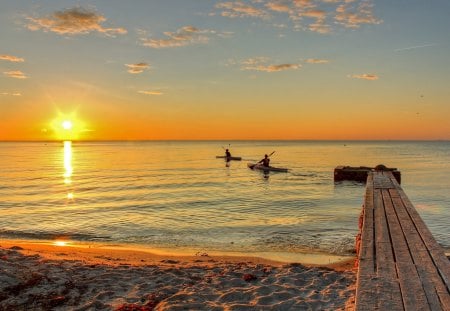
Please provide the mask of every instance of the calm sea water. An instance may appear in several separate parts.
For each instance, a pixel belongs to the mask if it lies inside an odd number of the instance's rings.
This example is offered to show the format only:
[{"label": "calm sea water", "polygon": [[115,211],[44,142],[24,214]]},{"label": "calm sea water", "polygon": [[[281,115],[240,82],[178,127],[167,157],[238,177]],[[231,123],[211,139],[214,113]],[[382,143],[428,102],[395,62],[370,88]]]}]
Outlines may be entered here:
[{"label": "calm sea water", "polygon": [[[450,251],[450,142],[314,142],[306,141],[212,142],[108,142],[0,143],[0,237],[7,238],[42,240],[64,239],[88,243],[92,242],[142,245],[159,249],[188,250],[194,252],[241,252],[269,257],[275,254],[293,257],[305,253],[323,253],[341,256],[351,254],[358,229],[358,220],[363,200],[364,184],[353,182],[333,182],[333,170],[337,165],[372,166],[379,164],[398,168],[402,174],[402,186],[437,239],[446,249]],[[264,173],[248,169],[247,164],[273,151],[272,165],[291,169],[288,173]],[[214,156],[224,154],[223,147],[229,148],[234,156],[243,156],[243,162],[234,161],[228,166]]]}]

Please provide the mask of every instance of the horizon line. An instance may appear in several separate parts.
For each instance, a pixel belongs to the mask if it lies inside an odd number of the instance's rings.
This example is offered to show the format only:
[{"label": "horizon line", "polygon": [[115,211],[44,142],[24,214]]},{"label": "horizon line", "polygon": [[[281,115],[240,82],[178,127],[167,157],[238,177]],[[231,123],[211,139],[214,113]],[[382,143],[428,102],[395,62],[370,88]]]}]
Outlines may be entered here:
[{"label": "horizon line", "polygon": [[45,140],[0,140],[0,143],[15,142],[36,142],[53,143],[69,141],[74,142],[217,142],[240,141],[244,142],[271,141],[284,141],[288,142],[303,141],[350,141],[357,142],[370,141],[377,142],[375,141],[387,142],[385,141],[394,142],[450,142],[450,139],[400,139],[394,138],[396,139],[104,139],[82,140],[59,139]]}]

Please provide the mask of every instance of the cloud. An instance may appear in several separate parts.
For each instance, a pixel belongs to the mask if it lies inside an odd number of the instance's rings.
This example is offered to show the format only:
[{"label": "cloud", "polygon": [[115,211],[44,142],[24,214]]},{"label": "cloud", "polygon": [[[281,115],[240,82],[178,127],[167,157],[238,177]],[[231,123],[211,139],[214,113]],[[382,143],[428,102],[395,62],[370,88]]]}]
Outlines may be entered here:
[{"label": "cloud", "polygon": [[352,6],[348,4],[342,4],[337,7],[335,19],[338,23],[343,25],[348,28],[359,28],[361,24],[378,24],[382,23],[382,21],[373,16],[373,5],[367,1],[362,1],[356,6]]},{"label": "cloud", "polygon": [[198,43],[205,43],[209,41],[209,37],[207,35],[216,32],[209,30],[201,30],[195,27],[191,26],[185,26],[174,32],[164,32],[164,35],[169,38],[161,39],[153,39],[141,38],[142,45],[154,48],[180,47]]},{"label": "cloud", "polygon": [[302,16],[314,18],[319,19],[324,19],[326,16],[326,12],[322,10],[314,9],[316,10],[309,10],[301,13]]},{"label": "cloud", "polygon": [[15,57],[17,56],[7,55],[0,55],[0,60],[4,60],[12,62],[24,62],[24,59],[23,58]]},{"label": "cloud", "polygon": [[142,91],[138,91],[138,93],[146,95],[163,95],[163,92],[159,91],[150,91],[140,90]]},{"label": "cloud", "polygon": [[242,17],[251,17],[264,18],[269,17],[267,13],[264,9],[260,9],[254,6],[245,4],[240,1],[224,2],[216,4],[216,8],[223,9],[221,15],[227,17],[231,18]]},{"label": "cloud", "polygon": [[373,80],[377,80],[380,78],[375,74],[358,74],[360,75],[355,74],[354,75],[350,75],[349,78],[361,79],[375,81]]},{"label": "cloud", "polygon": [[141,73],[150,68],[150,65],[146,63],[142,62],[141,63],[131,64],[125,64],[128,68],[127,72],[133,74],[137,74]]},{"label": "cloud", "polygon": [[[230,1],[217,3],[215,7],[221,16],[232,18],[258,18],[267,20],[276,18],[279,19],[285,18],[290,23],[292,30],[303,31],[308,30],[314,32],[325,34],[333,32],[338,25],[348,28],[358,28],[363,24],[378,24],[382,22],[374,16],[372,0],[242,0],[238,1]],[[274,25],[280,24],[278,23],[271,23]]]},{"label": "cloud", "polygon": [[0,95],[5,96],[22,96],[22,94],[18,92],[13,93],[3,92],[1,93],[0,94]]},{"label": "cloud", "polygon": [[322,34],[327,34],[331,32],[331,27],[323,22],[323,20],[322,20],[317,21],[317,22],[309,24],[308,29],[313,32],[316,32]]},{"label": "cloud", "polygon": [[393,51],[398,52],[404,51],[418,49],[427,47],[431,47],[439,45],[437,44],[424,44],[426,45],[414,46],[403,48],[397,49]]},{"label": "cloud", "polygon": [[4,72],[5,75],[12,78],[23,79],[29,78],[21,71],[17,70],[15,71],[8,71]]},{"label": "cloud", "polygon": [[241,62],[241,70],[248,70],[268,72],[270,73],[288,70],[296,70],[301,68],[300,64],[289,63],[277,64],[267,64],[270,60],[265,57],[257,57],[253,58],[250,58]]},{"label": "cloud", "polygon": [[317,59],[311,58],[306,60],[306,63],[315,64],[320,64],[329,63],[329,60],[321,59]]},{"label": "cloud", "polygon": [[279,2],[267,2],[265,6],[271,10],[277,12],[288,12],[290,11],[290,7],[287,4]]},{"label": "cloud", "polygon": [[107,20],[104,16],[85,8],[79,7],[75,7],[73,8],[54,12],[49,16],[41,18],[28,17],[29,24],[27,26],[28,29],[33,31],[42,30],[46,32],[50,31],[62,35],[76,35],[87,34],[93,32],[98,32],[109,36],[113,36],[119,34],[126,34],[127,30],[123,28],[107,28],[101,25]]}]

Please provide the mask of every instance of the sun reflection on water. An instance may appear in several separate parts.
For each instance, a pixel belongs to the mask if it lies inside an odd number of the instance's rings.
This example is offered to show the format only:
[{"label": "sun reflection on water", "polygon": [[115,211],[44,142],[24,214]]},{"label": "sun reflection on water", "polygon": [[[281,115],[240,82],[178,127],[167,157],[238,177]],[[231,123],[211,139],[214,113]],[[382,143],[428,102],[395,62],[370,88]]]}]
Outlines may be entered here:
[{"label": "sun reflection on water", "polygon": [[[64,159],[63,157],[64,163],[64,173],[63,175],[64,179],[64,183],[69,186],[72,182],[73,167],[72,166],[72,142],[70,141],[64,141]],[[68,200],[69,199],[73,199],[73,192],[69,191],[67,195]]]}]

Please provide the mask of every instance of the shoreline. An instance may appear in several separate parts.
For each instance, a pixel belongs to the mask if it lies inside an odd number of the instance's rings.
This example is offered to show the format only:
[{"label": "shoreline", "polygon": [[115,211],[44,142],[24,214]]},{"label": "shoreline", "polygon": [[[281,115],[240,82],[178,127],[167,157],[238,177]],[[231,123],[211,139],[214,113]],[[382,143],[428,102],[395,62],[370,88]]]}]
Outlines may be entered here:
[{"label": "shoreline", "polygon": [[55,250],[64,248],[75,249],[83,252],[83,249],[91,249],[85,253],[91,253],[97,250],[119,252],[132,252],[143,257],[168,257],[185,258],[212,257],[234,261],[240,258],[250,259],[256,262],[277,265],[275,264],[300,263],[305,265],[322,266],[338,266],[342,263],[355,260],[355,256],[351,255],[335,255],[322,252],[305,252],[301,253],[285,252],[256,252],[214,251],[202,250],[187,248],[157,248],[139,244],[129,244],[87,241],[81,241],[60,239],[54,240],[45,240],[17,239],[5,238],[7,239],[0,239],[5,245],[25,245],[31,249],[55,247]]},{"label": "shoreline", "polygon": [[0,248],[0,308],[24,309],[28,308],[63,310],[67,309],[86,310],[93,308],[103,310],[116,310],[133,307],[143,310],[178,310],[182,308],[202,310],[267,310],[289,308],[298,308],[332,310],[344,310],[347,304],[353,300],[355,278],[354,259],[322,265],[281,262],[257,257],[245,256],[218,256],[210,254],[199,254],[188,256],[173,255],[120,247],[102,247],[98,245],[60,244],[18,240],[1,240]]}]

